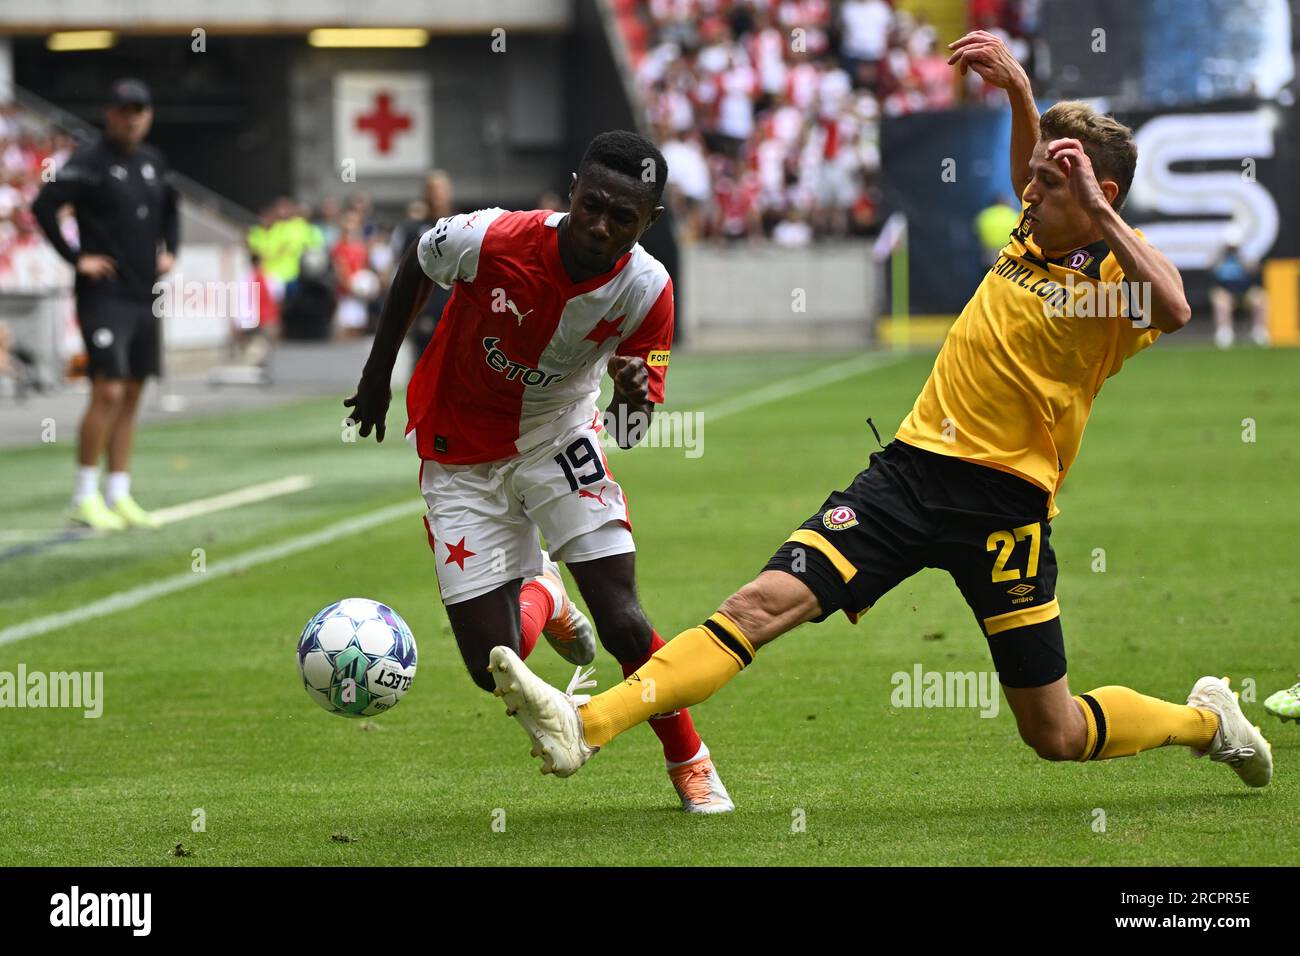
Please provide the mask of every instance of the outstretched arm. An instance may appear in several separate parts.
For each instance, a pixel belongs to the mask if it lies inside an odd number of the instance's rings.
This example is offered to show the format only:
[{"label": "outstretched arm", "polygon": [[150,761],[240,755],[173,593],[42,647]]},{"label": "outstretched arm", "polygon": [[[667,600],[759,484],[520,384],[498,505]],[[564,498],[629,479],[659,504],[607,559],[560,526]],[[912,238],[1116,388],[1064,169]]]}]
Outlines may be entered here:
[{"label": "outstretched arm", "polygon": [[1010,151],[1011,181],[1018,199],[1031,179],[1029,164],[1032,153],[1039,138],[1038,113],[1029,79],[1023,68],[999,38],[987,32],[978,30],[967,34],[948,46],[954,51],[948,62],[959,67],[963,75],[971,68],[986,82],[1007,92],[1012,112],[1012,123]]},{"label": "outstretched arm", "polygon": [[385,434],[385,418],[391,399],[390,380],[400,347],[412,323],[432,291],[432,281],[424,272],[418,260],[418,243],[411,243],[402,257],[388,294],[384,300],[374,342],[356,391],[352,397],[345,399],[343,404],[351,409],[350,418],[360,426],[359,435],[368,437],[373,427],[377,441],[382,442]]}]

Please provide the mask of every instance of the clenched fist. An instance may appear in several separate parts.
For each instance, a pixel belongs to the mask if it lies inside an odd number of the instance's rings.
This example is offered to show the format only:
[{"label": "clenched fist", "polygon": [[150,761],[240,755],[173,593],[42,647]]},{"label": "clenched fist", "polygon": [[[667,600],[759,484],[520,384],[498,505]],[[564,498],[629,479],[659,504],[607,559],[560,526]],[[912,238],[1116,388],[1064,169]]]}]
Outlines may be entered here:
[{"label": "clenched fist", "polygon": [[640,358],[614,355],[610,359],[606,370],[613,381],[616,394],[630,404],[643,405],[649,401],[649,376],[645,361]]}]

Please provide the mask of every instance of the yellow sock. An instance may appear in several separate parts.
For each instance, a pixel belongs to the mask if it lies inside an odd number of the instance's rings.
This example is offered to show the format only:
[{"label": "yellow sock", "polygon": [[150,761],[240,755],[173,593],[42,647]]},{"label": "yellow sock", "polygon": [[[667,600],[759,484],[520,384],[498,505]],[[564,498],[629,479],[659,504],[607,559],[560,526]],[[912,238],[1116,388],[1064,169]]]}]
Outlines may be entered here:
[{"label": "yellow sock", "polygon": [[1135,755],[1143,751],[1171,745],[1188,746],[1198,750],[1208,749],[1218,729],[1218,717],[1209,711],[1146,696],[1124,686],[1105,686],[1073,698],[1081,708],[1087,727],[1087,739],[1082,760],[1096,760]]},{"label": "yellow sock", "polygon": [[617,686],[594,697],[579,709],[585,740],[592,746],[603,746],[619,734],[656,714],[671,712],[692,706],[710,697],[753,660],[754,649],[739,627],[719,611],[703,624],[681,633],[655,653],[648,662]]}]

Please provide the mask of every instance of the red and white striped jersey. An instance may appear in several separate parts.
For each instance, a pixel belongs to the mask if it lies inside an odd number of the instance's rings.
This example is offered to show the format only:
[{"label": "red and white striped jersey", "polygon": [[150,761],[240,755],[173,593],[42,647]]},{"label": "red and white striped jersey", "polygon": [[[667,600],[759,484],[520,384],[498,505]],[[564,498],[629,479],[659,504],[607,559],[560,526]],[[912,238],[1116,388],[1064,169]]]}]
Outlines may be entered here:
[{"label": "red and white striped jersey", "polygon": [[440,219],[418,242],[418,260],[424,272],[441,286],[454,289],[431,341],[415,368],[407,393],[407,436],[422,458],[448,464],[472,464],[512,457],[592,420],[606,363],[612,354],[641,357],[647,364],[650,400],[662,404],[674,322],[673,287],[666,269],[637,243],[607,274],[574,284],[559,259],[558,227],[567,214],[548,210],[514,211],[492,208]]}]

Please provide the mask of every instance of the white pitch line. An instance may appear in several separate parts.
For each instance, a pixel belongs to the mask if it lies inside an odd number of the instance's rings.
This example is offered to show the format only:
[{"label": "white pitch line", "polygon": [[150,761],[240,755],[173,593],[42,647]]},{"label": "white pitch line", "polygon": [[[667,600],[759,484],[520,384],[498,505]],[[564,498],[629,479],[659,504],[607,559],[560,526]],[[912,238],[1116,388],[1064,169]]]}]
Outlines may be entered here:
[{"label": "white pitch line", "polygon": [[72,610],[37,618],[0,630],[0,646],[136,607],[149,601],[249,568],[275,561],[406,516],[412,516],[423,510],[423,501],[416,500],[397,504],[336,523],[324,529],[251,551],[230,559],[210,564],[204,572],[184,572],[165,579],[119,592]]},{"label": "white pitch line", "polygon": [[303,490],[314,484],[314,479],[305,475],[293,475],[264,483],[154,511],[153,516],[162,524],[169,524],[198,516],[232,508]]},{"label": "white pitch line", "polygon": [[[210,497],[196,500],[151,512],[161,525],[169,524],[303,490],[312,486],[316,481],[308,475],[294,475]],[[67,525],[53,529],[22,529],[10,531],[0,531],[0,543],[24,543],[43,540],[67,530]]]},{"label": "white pitch line", "polygon": [[[205,572],[185,572],[166,579],[126,590],[72,610],[34,619],[0,630],[0,646],[135,607],[157,598],[196,586],[210,580],[286,557],[424,510],[424,501],[411,501],[394,505],[339,522],[326,528],[210,565]],[[704,413],[715,420],[889,365],[902,359],[900,354],[867,353],[848,360],[775,382],[705,408]]]}]

